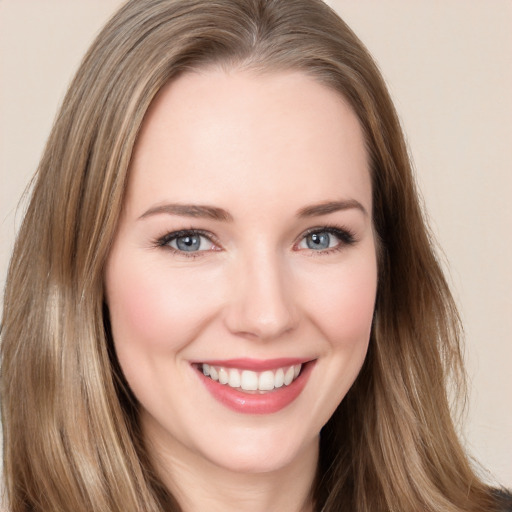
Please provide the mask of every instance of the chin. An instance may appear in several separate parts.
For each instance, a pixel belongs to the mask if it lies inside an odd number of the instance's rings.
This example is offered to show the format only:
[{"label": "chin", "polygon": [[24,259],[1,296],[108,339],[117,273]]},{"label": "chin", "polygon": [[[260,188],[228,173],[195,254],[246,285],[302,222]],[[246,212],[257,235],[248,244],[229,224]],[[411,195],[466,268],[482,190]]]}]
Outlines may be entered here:
[{"label": "chin", "polygon": [[303,460],[309,460],[313,457],[316,461],[318,450],[319,434],[307,440],[291,439],[289,435],[285,440],[280,435],[278,438],[270,436],[258,436],[251,432],[247,432],[243,439],[238,439],[227,446],[223,446],[219,443],[214,446],[209,446],[208,452],[203,454],[212,464],[234,473],[251,474],[276,472]]}]

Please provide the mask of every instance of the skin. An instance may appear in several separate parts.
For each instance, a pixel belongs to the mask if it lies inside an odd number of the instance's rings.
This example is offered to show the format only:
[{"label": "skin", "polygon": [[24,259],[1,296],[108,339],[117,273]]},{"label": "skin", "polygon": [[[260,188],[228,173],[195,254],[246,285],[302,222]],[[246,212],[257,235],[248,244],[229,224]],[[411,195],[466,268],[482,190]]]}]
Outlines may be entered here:
[{"label": "skin", "polygon": [[[183,75],[162,90],[147,113],[134,153],[123,213],[106,268],[105,283],[116,352],[123,372],[141,406],[141,423],[156,468],[185,510],[294,511],[311,509],[310,491],[317,465],[319,433],[354,381],[367,353],[377,284],[377,264],[372,218],[372,189],[362,131],[356,116],[342,96],[299,72],[256,74],[238,70],[209,69]],[[297,399],[277,413],[256,415],[235,412],[212,398],[190,362],[234,358],[269,359],[295,356],[315,361],[309,380]],[[184,253],[160,241],[167,233],[198,228],[206,233],[197,252]],[[314,228],[325,233],[325,226],[351,231],[352,243],[331,233],[329,248],[309,248],[307,231]],[[220,207],[229,219],[166,210],[162,205],[172,204]],[[306,210],[309,206],[349,200],[348,207],[331,212]]]}]

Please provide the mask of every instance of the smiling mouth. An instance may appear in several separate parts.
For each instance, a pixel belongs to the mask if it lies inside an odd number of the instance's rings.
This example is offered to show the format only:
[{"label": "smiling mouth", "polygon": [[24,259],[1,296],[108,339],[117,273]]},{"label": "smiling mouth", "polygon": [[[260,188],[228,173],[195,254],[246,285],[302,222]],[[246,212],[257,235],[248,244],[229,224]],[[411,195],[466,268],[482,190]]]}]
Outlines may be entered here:
[{"label": "smiling mouth", "polygon": [[265,393],[288,386],[294,382],[301,372],[303,364],[296,364],[258,372],[257,371],[212,365],[205,363],[199,363],[196,368],[206,377],[218,383],[245,393]]}]

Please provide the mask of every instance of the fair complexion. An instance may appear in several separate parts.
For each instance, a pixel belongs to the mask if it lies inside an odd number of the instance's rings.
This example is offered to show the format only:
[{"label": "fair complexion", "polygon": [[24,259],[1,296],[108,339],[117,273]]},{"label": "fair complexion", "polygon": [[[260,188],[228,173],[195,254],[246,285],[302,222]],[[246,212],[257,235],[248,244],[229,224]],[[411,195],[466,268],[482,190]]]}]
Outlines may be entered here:
[{"label": "fair complexion", "polygon": [[[299,72],[260,74],[210,69],[183,75],[162,90],[148,111],[134,152],[123,213],[106,267],[106,291],[116,352],[127,381],[140,404],[141,422],[150,454],[163,482],[171,489],[185,511],[312,511],[310,494],[318,459],[319,433],[353,383],[365,358],[370,334],[377,282],[377,266],[372,218],[372,193],[367,157],[359,121],[342,96]],[[255,391],[235,389],[245,370],[247,379],[255,376],[276,389]],[[223,384],[213,381],[229,377],[236,380]],[[288,385],[281,380],[288,372]]]}]

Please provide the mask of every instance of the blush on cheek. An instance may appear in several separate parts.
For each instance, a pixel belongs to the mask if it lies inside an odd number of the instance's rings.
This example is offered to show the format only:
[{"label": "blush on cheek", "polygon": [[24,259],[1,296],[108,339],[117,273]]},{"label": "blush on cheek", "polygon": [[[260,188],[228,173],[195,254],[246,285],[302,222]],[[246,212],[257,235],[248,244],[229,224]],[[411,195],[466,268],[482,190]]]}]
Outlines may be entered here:
[{"label": "blush on cheek", "polygon": [[121,343],[152,347],[162,354],[172,350],[176,350],[193,339],[194,334],[216,309],[217,298],[213,286],[205,294],[204,279],[198,279],[196,271],[195,276],[181,269],[175,271],[138,262],[123,269],[121,265],[115,266],[115,261],[111,268],[107,297],[115,340],[118,349]]},{"label": "blush on cheek", "polygon": [[173,310],[173,305],[166,299],[149,287],[141,285],[126,291],[121,300],[114,308],[113,328],[117,327],[117,333],[116,345],[130,341],[137,344],[150,345],[156,348],[160,345],[163,350],[172,340],[177,326],[173,324],[172,318],[169,312]]},{"label": "blush on cheek", "polygon": [[374,310],[376,289],[373,281],[365,282],[364,278],[354,283],[345,283],[343,287],[332,288],[330,293],[326,294],[324,304],[324,328],[328,329],[330,338],[346,345],[361,343],[363,340],[368,341],[370,335]]},{"label": "blush on cheek", "polygon": [[155,344],[162,339],[157,332],[161,327],[161,317],[162,299],[159,295],[158,291],[147,278],[143,272],[137,271],[137,267],[134,263],[131,269],[121,264],[113,258],[107,271],[107,291],[106,295],[109,308],[112,330],[117,351],[121,346],[143,344]]}]

